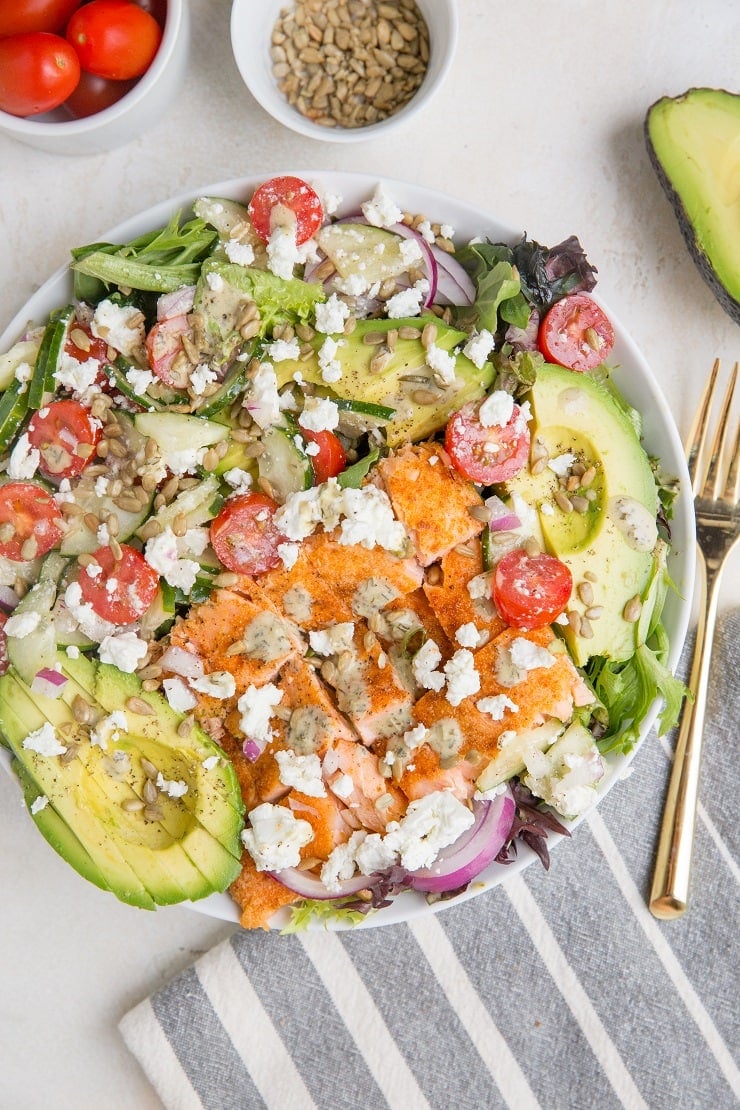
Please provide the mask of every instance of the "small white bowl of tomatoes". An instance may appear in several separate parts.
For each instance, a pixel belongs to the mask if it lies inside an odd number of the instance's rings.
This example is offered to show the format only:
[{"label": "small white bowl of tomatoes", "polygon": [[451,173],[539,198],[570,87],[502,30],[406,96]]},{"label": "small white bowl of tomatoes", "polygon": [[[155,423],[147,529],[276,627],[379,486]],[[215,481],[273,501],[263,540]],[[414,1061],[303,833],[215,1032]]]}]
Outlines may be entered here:
[{"label": "small white bowl of tomatoes", "polygon": [[108,151],[137,137],[161,117],[184,78],[189,52],[189,14],[186,0],[15,0],[9,4],[0,4],[0,131],[26,144],[53,153],[77,156]]}]

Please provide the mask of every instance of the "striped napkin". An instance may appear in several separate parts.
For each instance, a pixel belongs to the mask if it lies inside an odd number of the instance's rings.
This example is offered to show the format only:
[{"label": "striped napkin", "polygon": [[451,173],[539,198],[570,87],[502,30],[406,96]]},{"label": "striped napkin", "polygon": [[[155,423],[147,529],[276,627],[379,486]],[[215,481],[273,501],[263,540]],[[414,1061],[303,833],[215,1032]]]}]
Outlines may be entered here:
[{"label": "striped napkin", "polygon": [[295,936],[238,932],[124,1017],[119,1028],[168,1110],[253,1110],[416,1108],[600,1108],[731,1108],[740,1101],[740,1074],[733,1053],[739,1046],[738,917],[737,727],[740,716],[737,661],[739,610],[722,620],[716,640],[690,911],[682,920],[658,923],[645,907],[669,766],[671,745],[651,735],[636,757],[629,779],[616,785],[592,817],[555,850],[549,875],[536,863],[495,890],[462,905],[400,925],[343,933],[313,932]]}]

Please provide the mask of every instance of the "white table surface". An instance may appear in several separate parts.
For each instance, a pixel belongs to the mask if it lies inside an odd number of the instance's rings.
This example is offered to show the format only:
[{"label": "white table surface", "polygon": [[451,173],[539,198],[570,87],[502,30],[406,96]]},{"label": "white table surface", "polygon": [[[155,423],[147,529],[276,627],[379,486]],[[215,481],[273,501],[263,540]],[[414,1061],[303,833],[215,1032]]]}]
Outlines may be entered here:
[{"label": "white table surface", "polygon": [[[676,95],[693,86],[732,88],[737,78],[738,8],[720,0],[652,0],[638,5],[630,1],[520,0],[515,6],[484,0],[461,0],[458,53],[445,86],[421,120],[385,140],[343,146],[304,139],[276,125],[255,103],[240,81],[229,47],[227,0],[192,0],[193,47],[190,75],[176,105],[143,137],[109,154],[76,159],[47,155],[0,136],[0,317],[3,326],[74,245],[93,240],[114,223],[175,193],[227,178],[295,168],[353,170],[420,183],[459,196],[547,244],[576,232],[599,270],[599,293],[630,331],[649,361],[684,435],[713,357],[732,362],[740,356],[740,334],[694,268],[648,161],[641,129],[646,108],[662,94]],[[0,783],[0,1109],[154,1108],[160,1103],[120,1040],[115,1026],[125,1011],[229,933],[231,927],[177,907],[151,914],[130,909],[81,880],[31,828],[14,782],[3,774]]]}]

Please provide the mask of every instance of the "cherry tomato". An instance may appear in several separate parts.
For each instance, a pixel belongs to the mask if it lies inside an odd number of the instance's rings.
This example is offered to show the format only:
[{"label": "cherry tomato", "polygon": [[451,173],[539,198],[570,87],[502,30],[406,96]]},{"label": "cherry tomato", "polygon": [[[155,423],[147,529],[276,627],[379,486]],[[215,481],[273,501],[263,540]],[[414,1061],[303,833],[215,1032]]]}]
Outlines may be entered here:
[{"label": "cherry tomato", "polygon": [[28,426],[28,435],[31,445],[40,451],[39,469],[48,477],[55,480],[74,477],[80,474],[95,456],[95,449],[102,435],[102,423],[93,417],[90,410],[78,401],[71,399],[65,399],[50,403],[33,415]]},{"label": "cherry tomato", "polygon": [[0,38],[18,34],[40,31],[55,33],[62,33],[72,13],[80,6],[81,0],[0,0]]},{"label": "cherry tomato", "polygon": [[7,637],[4,630],[4,626],[8,618],[8,614],[4,612],[0,611],[0,676],[4,675],[7,671],[9,666],[9,658],[7,648]]},{"label": "cherry tomato", "polygon": [[[84,362],[92,358],[100,362],[107,362],[108,343],[101,338],[93,336],[89,326],[76,323],[71,329],[64,348],[66,354],[80,362]],[[82,343],[82,335],[86,336],[89,346],[79,346],[72,338],[73,333]]]},{"label": "cherry tomato", "polygon": [[507,553],[496,565],[493,584],[493,600],[500,615],[510,625],[523,630],[531,630],[550,624],[565,608],[572,592],[572,577],[569,568],[554,556],[544,553],[529,556],[523,549],[516,549]]},{"label": "cherry tomato", "polygon": [[80,64],[74,49],[61,37],[45,32],[32,32],[0,39],[0,109],[12,115],[25,117],[49,111],[58,106],[71,94],[78,82],[80,74]]},{"label": "cherry tomato", "polygon": [[67,27],[66,37],[78,53],[81,67],[88,72],[113,80],[126,80],[141,76],[153,61],[161,42],[162,30],[154,17],[129,0],[92,0],[74,13]]},{"label": "cherry tomato", "polygon": [[554,305],[546,314],[540,326],[538,337],[538,344],[541,352],[548,360],[580,372],[591,370],[608,357],[614,345],[614,331],[609,319],[592,298],[582,293],[575,293],[565,297]]},{"label": "cherry tomato", "polygon": [[179,373],[173,369],[173,363],[183,349],[182,336],[191,330],[186,314],[167,318],[155,324],[148,333],[146,339],[146,348],[148,361],[153,373],[168,385],[178,388],[184,388],[187,383],[187,372]]},{"label": "cherry tomato", "polygon": [[248,206],[249,215],[256,232],[263,241],[267,242],[274,227],[273,216],[279,216],[279,208],[287,209],[295,216],[296,226],[296,243],[301,245],[311,238],[322,224],[324,217],[323,207],[317,193],[302,179],[290,176],[281,176],[269,180],[257,188]]},{"label": "cherry tomato", "polygon": [[[6,534],[5,525],[10,525],[12,534],[0,541],[0,555],[14,561],[23,561],[46,554],[60,543],[63,533],[63,518],[56,503],[48,492],[34,482],[10,482],[0,488],[0,534]],[[27,540],[35,539],[35,550],[32,555],[22,550]]]},{"label": "cherry tomato", "polygon": [[338,437],[332,431],[325,431],[315,432],[301,428],[301,434],[306,441],[317,445],[319,449],[317,454],[309,454],[314,474],[315,484],[320,484],[337,475],[345,469],[347,460],[344,448]]},{"label": "cherry tomato", "polygon": [[129,92],[136,85],[136,79],[125,81],[113,81],[82,71],[77,87],[64,103],[64,110],[74,118],[84,118],[99,113],[114,104]]},{"label": "cherry tomato", "polygon": [[90,604],[97,615],[115,624],[129,624],[139,619],[145,612],[153,600],[158,587],[159,575],[146,561],[141,552],[127,544],[121,544],[121,557],[117,560],[109,546],[101,547],[92,554],[95,561],[102,568],[102,572],[92,577],[84,567],[80,574],[79,583],[83,599]]},{"label": "cherry tomato", "polygon": [[275,524],[273,518],[278,505],[272,498],[260,493],[249,493],[234,496],[228,499],[218,516],[211,522],[210,531],[211,543],[220,561],[230,570],[239,574],[259,575],[277,565],[281,561],[276,547],[286,540]]},{"label": "cherry tomato", "polygon": [[472,402],[465,405],[450,418],[446,429],[445,446],[457,470],[470,480],[483,485],[489,485],[507,480],[519,472],[525,464],[529,455],[530,431],[518,405],[514,404],[511,418],[505,426],[484,426],[479,417],[480,404]]}]

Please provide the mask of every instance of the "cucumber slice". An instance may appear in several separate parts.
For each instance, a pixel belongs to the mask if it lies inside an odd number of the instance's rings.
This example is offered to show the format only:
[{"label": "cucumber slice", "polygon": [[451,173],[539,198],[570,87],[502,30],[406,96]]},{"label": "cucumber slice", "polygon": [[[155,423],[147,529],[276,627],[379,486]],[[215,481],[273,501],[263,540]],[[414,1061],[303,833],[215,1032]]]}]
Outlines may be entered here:
[{"label": "cucumber slice", "polygon": [[5,391],[0,399],[0,451],[5,451],[11,444],[27,413],[29,405],[29,392],[27,384],[14,380]]},{"label": "cucumber slice", "polygon": [[284,502],[289,494],[310,488],[314,483],[314,473],[309,456],[296,443],[297,430],[278,426],[272,426],[263,432],[261,439],[264,451],[258,458],[259,477],[268,483],[274,497],[279,502]]},{"label": "cucumber slice", "polygon": [[390,231],[369,225],[346,223],[337,223],[323,227],[317,236],[319,247],[331,261],[340,277],[345,278],[359,270],[368,283],[380,282],[407,272],[412,264],[405,260],[402,253],[401,244],[408,241]]},{"label": "cucumber slice", "polygon": [[16,670],[26,684],[30,686],[36,674],[41,668],[54,668],[57,658],[56,630],[50,615],[57,595],[57,582],[43,579],[34,585],[16,606],[13,615],[34,614],[38,619],[35,627],[24,636],[7,635],[7,649],[9,662]]},{"label": "cucumber slice", "polygon": [[104,368],[108,375],[109,379],[117,391],[128,400],[147,411],[159,411],[166,409],[167,405],[182,401],[183,397],[173,391],[171,395],[165,398],[154,398],[148,394],[144,395],[137,393],[131,386],[126,377],[126,371],[132,368],[134,364],[120,354],[115,362],[107,364]]},{"label": "cucumber slice", "polygon": [[70,328],[75,315],[74,305],[69,304],[61,310],[50,320],[44,332],[39,349],[32,378],[28,390],[28,408],[35,410],[41,408],[54,394],[56,389],[55,374],[60,365]]},{"label": "cucumber slice", "polygon": [[135,512],[119,508],[110,496],[96,494],[94,486],[81,482],[74,491],[75,502],[84,510],[81,515],[69,518],[68,530],[63,539],[60,550],[63,555],[72,556],[95,551],[101,546],[96,533],[88,528],[83,519],[88,514],[92,514],[100,520],[113,513],[118,517],[119,529],[116,537],[120,543],[130,538],[149,516],[154,495]]},{"label": "cucumber slice", "polygon": [[190,452],[206,448],[228,437],[229,429],[226,425],[208,420],[200,416],[168,412],[147,412],[138,414],[133,418],[136,429],[143,435],[154,439],[159,447],[162,458],[165,464],[171,455],[183,452]]},{"label": "cucumber slice", "polygon": [[175,591],[166,583],[162,583],[149,607],[140,620],[139,634],[142,639],[147,640],[158,639],[168,631],[175,619]]},{"label": "cucumber slice", "polygon": [[189,528],[196,527],[213,518],[218,510],[213,508],[214,503],[218,502],[220,494],[219,482],[214,475],[207,475],[198,485],[179,493],[173,501],[159,509],[156,515],[156,519],[163,529],[170,527],[178,516],[185,516]]},{"label": "cucumber slice", "polygon": [[372,417],[378,420],[387,421],[392,420],[395,415],[396,410],[387,406],[359,400],[340,398],[333,398],[339,410],[351,412]]},{"label": "cucumber slice", "polygon": [[198,416],[206,418],[216,415],[233,402],[239,395],[245,391],[248,381],[248,369],[251,359],[235,362],[227,373],[221,385],[217,391],[203,401],[198,407]]},{"label": "cucumber slice", "polygon": [[0,356],[0,390],[7,390],[12,384],[19,366],[25,363],[32,367],[35,365],[41,343],[42,332],[40,329],[37,337],[19,341],[12,346],[9,350]]},{"label": "cucumber slice", "polygon": [[247,207],[235,201],[224,198],[205,196],[197,199],[193,207],[196,216],[204,221],[216,230],[221,240],[229,239],[233,229],[243,223],[251,223]]}]

